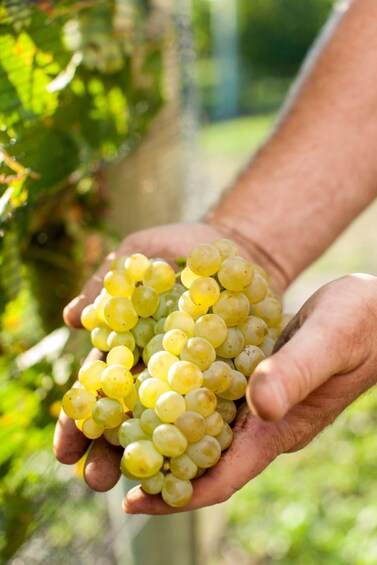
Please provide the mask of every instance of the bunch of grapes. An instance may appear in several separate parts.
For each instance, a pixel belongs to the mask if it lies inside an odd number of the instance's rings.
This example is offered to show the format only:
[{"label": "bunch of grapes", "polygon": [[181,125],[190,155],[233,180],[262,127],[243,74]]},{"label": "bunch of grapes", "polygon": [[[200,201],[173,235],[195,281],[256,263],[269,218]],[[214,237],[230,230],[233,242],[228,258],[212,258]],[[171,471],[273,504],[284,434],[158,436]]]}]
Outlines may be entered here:
[{"label": "bunch of grapes", "polygon": [[[237,413],[237,402],[244,397],[248,379],[258,364],[270,354],[281,331],[283,322],[281,303],[270,288],[267,275],[263,270],[238,254],[237,247],[231,240],[222,239],[212,244],[199,244],[188,254],[186,267],[177,275],[168,263],[160,259],[150,259],[138,253],[115,260],[105,277],[102,291],[93,303],[83,310],[81,319],[84,327],[90,331],[93,345],[107,354],[106,359],[86,362],[80,369],[77,382],[63,397],[63,409],[89,439],[95,439],[103,435],[111,444],[125,448],[120,468],[126,477],[139,481],[147,493],[160,494],[166,503],[174,507],[186,505],[192,497],[192,481],[218,462],[222,451],[232,443],[232,425]],[[136,372],[141,360],[145,370]]]}]

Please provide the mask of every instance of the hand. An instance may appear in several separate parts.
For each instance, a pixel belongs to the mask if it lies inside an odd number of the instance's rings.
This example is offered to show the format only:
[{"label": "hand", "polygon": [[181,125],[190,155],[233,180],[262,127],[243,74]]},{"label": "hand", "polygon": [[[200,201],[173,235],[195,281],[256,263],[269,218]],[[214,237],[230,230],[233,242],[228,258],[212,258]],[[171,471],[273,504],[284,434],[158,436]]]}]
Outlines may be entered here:
[{"label": "hand", "polygon": [[252,412],[245,405],[240,411],[234,429],[233,443],[217,464],[202,477],[194,482],[194,494],[190,503],[181,509],[174,509],[168,506],[158,497],[145,494],[140,487],[130,490],[123,503],[125,511],[131,513],[165,514],[197,508],[225,501],[236,491],[266,468],[279,454],[298,450],[306,445],[350,404],[377,381],[377,278],[367,275],[351,275],[335,281],[323,287],[310,298],[285,329],[276,346],[276,352],[260,364],[250,380],[247,392],[247,400]]},{"label": "hand", "polygon": [[[162,257],[173,264],[175,259],[181,256],[186,256],[191,248],[198,243],[215,241],[228,236],[215,227],[202,223],[194,224],[175,224],[157,227],[137,232],[125,238],[117,250],[108,257],[84,288],[81,294],[66,307],[64,313],[65,322],[72,327],[81,327],[80,316],[83,309],[86,305],[92,303],[102,288],[103,278],[107,271],[110,263],[116,256],[128,255],[135,252],[140,252],[150,257]],[[101,438],[92,443],[85,465],[84,476],[86,481],[91,488],[98,491],[105,491],[111,489],[116,483],[120,475],[119,465],[123,450],[112,446]],[[75,423],[62,412],[56,427],[54,441],[54,449],[57,459],[63,463],[72,464],[78,461],[86,451],[91,442],[77,429]],[[237,242],[240,254],[246,257],[250,257],[248,250]],[[93,350],[90,355],[91,360],[101,354],[98,350]]]}]

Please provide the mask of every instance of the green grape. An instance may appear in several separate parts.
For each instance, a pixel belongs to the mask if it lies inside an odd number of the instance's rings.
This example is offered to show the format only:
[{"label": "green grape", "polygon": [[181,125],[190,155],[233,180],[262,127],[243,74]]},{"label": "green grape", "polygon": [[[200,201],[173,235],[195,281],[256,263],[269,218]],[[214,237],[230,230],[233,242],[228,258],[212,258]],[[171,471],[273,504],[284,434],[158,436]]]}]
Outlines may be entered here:
[{"label": "green grape", "polygon": [[127,347],[123,345],[119,345],[112,348],[110,352],[107,354],[106,361],[108,365],[114,365],[112,364],[122,365],[130,370],[134,363],[134,357],[132,351]]},{"label": "green grape", "polygon": [[164,318],[161,318],[155,323],[154,332],[155,335],[162,334],[164,334],[164,326],[166,318],[167,317],[162,317]]},{"label": "green grape", "polygon": [[170,292],[163,293],[159,295],[159,303],[158,307],[154,313],[153,318],[158,321],[162,318],[166,318],[169,314],[169,310],[172,305],[176,300],[176,296],[172,289]]},{"label": "green grape", "polygon": [[114,270],[108,272],[104,278],[104,287],[110,296],[117,297],[124,296],[129,298],[132,294],[135,287],[135,283],[127,272],[118,270]]},{"label": "green grape", "polygon": [[143,430],[148,434],[152,435],[155,428],[159,425],[163,423],[157,415],[153,408],[148,408],[143,411],[140,417],[140,425]]},{"label": "green grape", "polygon": [[193,302],[190,296],[189,291],[185,291],[180,297],[178,301],[178,307],[181,312],[185,312],[187,314],[195,320],[199,317],[205,314],[208,310],[208,308],[204,306],[199,306]]},{"label": "green grape", "polygon": [[155,334],[155,321],[150,318],[140,318],[137,324],[132,330],[135,339],[136,345],[142,348],[146,347],[146,346],[151,340]]},{"label": "green grape", "polygon": [[96,402],[96,396],[94,392],[80,388],[72,388],[64,394],[62,401],[62,408],[68,417],[77,420],[81,420],[90,416],[92,409]]},{"label": "green grape", "polygon": [[264,341],[260,346],[260,348],[263,352],[265,356],[266,357],[270,357],[268,356],[272,355],[274,347],[275,347],[275,342],[271,337],[267,336]]},{"label": "green grape", "polygon": [[125,421],[119,426],[118,437],[120,445],[125,448],[131,443],[138,440],[146,440],[151,439],[149,434],[142,428],[140,423],[140,419],[136,418],[130,418]]},{"label": "green grape", "polygon": [[110,347],[108,345],[108,338],[111,331],[106,325],[102,325],[95,328],[91,331],[91,341],[93,346],[105,352],[109,351]]},{"label": "green grape", "polygon": [[227,326],[232,327],[237,326],[245,320],[249,314],[250,309],[250,305],[245,295],[240,292],[234,292],[226,290],[221,292],[218,301],[213,307],[213,313],[223,318]]},{"label": "green grape", "polygon": [[181,394],[186,394],[192,390],[201,387],[203,380],[203,374],[197,365],[188,361],[178,361],[169,368],[168,377],[168,383],[173,390]]},{"label": "green grape", "polygon": [[188,443],[186,438],[179,428],[171,424],[164,423],[154,429],[152,439],[153,437],[153,443],[157,450],[165,456],[168,457],[177,457],[185,452]]},{"label": "green grape", "polygon": [[107,341],[107,345],[109,349],[111,349],[118,346],[123,345],[127,347],[132,351],[134,350],[135,346],[135,339],[131,331],[121,332],[111,331],[108,337]]},{"label": "green grape", "polygon": [[272,327],[271,326],[268,330],[268,334],[267,335],[276,342],[277,341],[279,337],[281,332],[280,328]]},{"label": "green grape", "polygon": [[143,382],[140,386],[139,391],[139,397],[142,404],[147,408],[154,408],[157,400],[161,394],[170,390],[169,385],[165,382],[157,378],[149,378]]},{"label": "green grape", "polygon": [[92,416],[95,421],[99,424],[103,424],[105,428],[113,428],[118,426],[123,421],[124,413],[123,408],[121,404],[118,400],[110,398],[104,397],[106,398],[100,398],[95,404],[92,410]]},{"label": "green grape", "polygon": [[179,355],[188,338],[186,334],[182,330],[174,329],[168,331],[163,338],[163,346],[166,351],[174,355]]},{"label": "green grape", "polygon": [[233,422],[237,414],[237,407],[234,401],[228,400],[218,397],[217,398],[217,404],[216,411],[220,413],[222,417],[224,422],[229,424]]},{"label": "green grape", "polygon": [[196,473],[195,479],[199,478],[204,475],[207,471],[207,469],[203,469],[198,467],[197,475]]},{"label": "green grape", "polygon": [[255,316],[248,316],[239,326],[239,328],[242,332],[244,336],[245,340],[245,345],[260,345],[264,340],[268,332],[268,327],[265,321]]},{"label": "green grape", "polygon": [[142,357],[143,361],[146,366],[148,365],[149,361],[153,354],[163,350],[163,339],[164,335],[162,334],[157,334],[159,335],[155,335],[145,347],[143,351]]},{"label": "green grape", "polygon": [[270,326],[274,326],[279,324],[281,320],[282,316],[282,310],[280,300],[268,296],[261,301],[253,306],[253,311],[255,315],[261,318]]},{"label": "green grape", "polygon": [[185,398],[186,402],[187,410],[197,412],[205,418],[211,415],[215,411],[217,403],[216,395],[209,389],[205,387],[203,387],[193,390],[187,394]]},{"label": "green grape", "polygon": [[225,390],[231,385],[232,381],[232,370],[225,362],[221,361],[215,361],[203,374],[203,386],[211,390],[215,393],[223,392]]},{"label": "green grape", "polygon": [[253,279],[251,283],[244,291],[244,292],[248,299],[250,304],[255,304],[261,301],[266,297],[268,290],[268,284],[264,277],[259,273],[255,269]]},{"label": "green grape", "polygon": [[216,352],[214,348],[209,341],[203,338],[199,337],[194,337],[189,339],[182,349],[180,356],[182,360],[188,361],[194,363],[203,371],[207,369],[216,359]]},{"label": "green grape", "polygon": [[206,423],[205,419],[202,415],[197,412],[191,411],[186,411],[177,418],[175,422],[175,426],[179,428],[186,438],[188,442],[192,443],[198,441],[205,435],[206,431]]},{"label": "green grape", "polygon": [[192,282],[190,287],[189,292],[190,297],[196,305],[208,308],[214,305],[217,301],[220,295],[220,288],[216,280],[211,277],[201,277]]},{"label": "green grape", "polygon": [[93,304],[96,309],[98,319],[99,319],[101,323],[105,322],[104,310],[105,306],[110,299],[112,298],[110,294],[105,291],[107,290],[103,289],[102,289],[101,293],[95,299]]},{"label": "green grape", "polygon": [[113,259],[109,266],[109,270],[118,270],[123,271],[125,267],[125,263],[126,257],[124,256],[118,256]]},{"label": "green grape", "polygon": [[147,369],[144,369],[136,378],[135,382],[136,390],[138,391],[140,387],[141,384],[146,380],[152,377],[151,376],[151,375]]},{"label": "green grape", "polygon": [[171,266],[166,262],[161,260],[157,260],[150,265],[143,275],[142,281],[144,285],[155,289],[158,294],[161,294],[168,291],[172,289],[175,283],[175,273]]},{"label": "green grape", "polygon": [[188,313],[176,311],[169,314],[166,319],[164,327],[164,331],[167,332],[173,329],[179,329],[184,332],[185,332],[188,337],[194,337],[195,322]]},{"label": "green grape", "polygon": [[140,400],[137,400],[132,410],[133,416],[133,417],[137,418],[141,418],[141,416],[146,409],[146,407],[142,404]]},{"label": "green grape", "polygon": [[94,304],[90,304],[83,309],[80,317],[82,326],[89,331],[91,331],[101,323],[100,319],[98,317],[97,313],[97,309]]},{"label": "green grape", "polygon": [[206,434],[212,436],[216,436],[222,431],[224,422],[222,417],[220,413],[216,411],[214,413],[209,416],[205,419],[206,423]]},{"label": "green grape", "polygon": [[193,281],[200,277],[199,276],[192,272],[190,268],[186,266],[182,271],[180,274],[181,281],[184,286],[188,289],[189,289]]},{"label": "green grape", "polygon": [[163,463],[163,456],[156,449],[151,441],[145,440],[138,440],[126,446],[121,462],[121,470],[130,473],[134,476],[140,478],[146,478],[157,474]]},{"label": "green grape", "polygon": [[170,473],[165,476],[164,484],[161,493],[163,499],[169,506],[176,507],[180,507],[186,505],[191,500],[193,492],[193,488],[191,482],[188,480],[183,480],[176,477],[171,473]]},{"label": "green grape", "polygon": [[227,326],[223,318],[215,314],[206,314],[197,319],[195,325],[195,337],[201,337],[205,339],[211,343],[214,348],[219,347],[225,340],[227,336]]},{"label": "green grape", "polygon": [[265,357],[263,352],[258,346],[248,345],[240,352],[240,354],[235,357],[234,361],[236,369],[242,373],[247,377],[251,375],[257,366]]},{"label": "green grape", "polygon": [[156,311],[158,307],[159,303],[159,295],[155,289],[150,287],[141,285],[136,288],[133,293],[131,299],[135,310],[140,317],[145,318],[153,315]]},{"label": "green grape", "polygon": [[197,466],[201,468],[207,468],[211,467],[217,463],[220,458],[221,454],[221,448],[219,442],[212,436],[208,435],[204,435],[202,439],[195,443],[189,444],[187,448],[187,453]]},{"label": "green grape", "polygon": [[158,473],[150,477],[145,478],[140,481],[142,489],[149,494],[159,494],[163,488],[165,477],[163,473],[160,470]]},{"label": "green grape", "polygon": [[128,273],[132,279],[136,282],[142,281],[144,274],[149,267],[151,263],[147,257],[140,253],[134,253],[126,258],[124,265]]},{"label": "green grape", "polygon": [[187,258],[187,265],[194,274],[204,277],[210,276],[215,274],[221,265],[221,256],[219,251],[213,245],[204,243],[205,244],[200,244],[192,248]]},{"label": "green grape", "polygon": [[127,408],[131,411],[133,411],[136,403],[139,399],[137,389],[135,383],[134,383],[131,388],[130,392],[128,394],[124,396],[123,401]]},{"label": "green grape", "polygon": [[247,384],[247,379],[242,373],[237,370],[232,370],[232,382],[229,388],[222,392],[217,395],[227,400],[236,400],[241,398],[245,395]]},{"label": "green grape", "polygon": [[215,439],[217,440],[221,448],[221,452],[228,448],[231,444],[233,439],[233,432],[228,423],[224,423],[224,425],[222,431],[217,435]]},{"label": "green grape", "polygon": [[159,351],[161,352],[154,353],[149,360],[148,365],[148,370],[151,375],[156,378],[168,382],[168,372],[171,366],[179,360],[178,357],[166,351]]},{"label": "green grape", "polygon": [[228,359],[234,358],[236,356],[241,352],[244,346],[244,338],[243,334],[240,329],[234,327],[230,327],[227,332],[227,336],[223,344],[216,349],[217,354],[221,357]]},{"label": "green grape", "polygon": [[101,379],[101,386],[103,391],[108,397],[120,400],[124,398],[131,391],[133,384],[133,378],[131,373],[125,366],[117,364],[111,364],[102,372]]},{"label": "green grape", "polygon": [[223,261],[231,257],[238,255],[238,249],[235,243],[232,241],[224,238],[217,241],[213,243],[214,247],[220,252],[222,262]]},{"label": "green grape", "polygon": [[78,375],[79,382],[88,390],[97,390],[101,388],[101,377],[103,370],[107,368],[107,364],[104,362],[99,360],[95,360],[86,362],[80,369]]},{"label": "green grape", "polygon": [[[120,444],[118,435],[121,423],[120,425],[113,428],[105,429],[103,434],[107,442],[114,446],[118,446],[122,445]],[[126,421],[129,417],[125,414],[124,415],[123,420]]]},{"label": "green grape", "polygon": [[221,265],[218,272],[218,278],[221,284],[225,289],[236,292],[241,292],[250,286],[254,273],[253,265],[248,261],[242,257],[238,256],[234,256],[224,260]]},{"label": "green grape", "polygon": [[186,291],[185,287],[181,284],[179,283],[175,283],[175,284],[170,292],[171,292],[172,296],[176,298],[177,299]]},{"label": "green grape", "polygon": [[88,438],[93,440],[99,438],[104,432],[104,426],[94,421],[92,417],[89,417],[83,421],[81,429],[84,435]]},{"label": "green grape", "polygon": [[133,328],[138,323],[138,316],[133,307],[129,298],[125,297],[114,297],[107,302],[104,308],[104,313],[105,319],[110,328],[118,332],[124,332]]},{"label": "green grape", "polygon": [[140,357],[140,351],[138,347],[136,345],[133,352],[134,360],[133,367],[134,367],[139,363]]},{"label": "green grape", "polygon": [[169,391],[162,394],[157,400],[155,406],[155,412],[162,422],[168,423],[172,423],[182,414],[186,411],[186,405],[184,397],[180,394],[174,391]]},{"label": "green grape", "polygon": [[174,476],[184,480],[189,480],[194,478],[198,470],[198,467],[186,453],[184,453],[177,457],[172,457],[169,462],[171,471],[174,475]]}]

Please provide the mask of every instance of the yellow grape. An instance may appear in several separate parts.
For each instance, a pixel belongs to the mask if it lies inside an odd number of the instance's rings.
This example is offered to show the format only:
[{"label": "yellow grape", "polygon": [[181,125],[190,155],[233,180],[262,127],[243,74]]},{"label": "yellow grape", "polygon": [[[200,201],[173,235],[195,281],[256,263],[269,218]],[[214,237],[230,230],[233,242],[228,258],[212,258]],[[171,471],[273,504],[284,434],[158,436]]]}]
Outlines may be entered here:
[{"label": "yellow grape", "polygon": [[196,305],[208,308],[214,305],[217,301],[220,295],[220,288],[216,280],[211,277],[201,277],[192,282],[190,287],[189,292],[190,297]]},{"label": "yellow grape", "polygon": [[249,287],[252,281],[254,273],[253,265],[248,261],[242,257],[238,256],[234,256],[224,260],[221,265],[218,272],[218,278],[222,286],[228,290],[236,292],[240,292]]},{"label": "yellow grape", "polygon": [[168,383],[173,390],[181,394],[186,394],[192,390],[201,387],[203,380],[203,374],[197,365],[188,361],[178,361],[169,367],[168,376]]},{"label": "yellow grape", "polygon": [[98,317],[97,313],[97,309],[94,304],[90,304],[85,307],[82,311],[80,319],[82,325],[86,330],[91,331],[101,323],[100,319]]},{"label": "yellow grape", "polygon": [[88,390],[97,390],[101,388],[101,376],[103,371],[107,368],[107,364],[101,360],[87,361],[80,369],[78,375],[79,382]]},{"label": "yellow grape", "polygon": [[148,258],[144,255],[140,253],[135,253],[127,257],[124,264],[127,272],[136,283],[142,281],[144,274],[151,264]]},{"label": "yellow grape", "polygon": [[187,258],[187,265],[192,272],[197,275],[207,277],[215,274],[221,265],[221,256],[219,251],[213,245],[204,243],[205,244],[200,244],[192,248]]},{"label": "yellow grape", "polygon": [[135,283],[128,273],[125,271],[114,270],[107,273],[104,278],[104,287],[108,293],[110,295],[114,297],[123,296],[130,297],[135,287]]},{"label": "yellow grape", "polygon": [[158,294],[161,294],[168,291],[172,289],[175,283],[175,273],[171,266],[164,261],[158,260],[153,262],[144,273],[142,280],[144,285],[155,289]]},{"label": "yellow grape", "polygon": [[132,351],[127,347],[123,345],[119,345],[111,349],[107,355],[106,361],[108,365],[114,365],[112,364],[122,365],[130,370],[134,363],[134,357]]},{"label": "yellow grape", "polygon": [[205,339],[211,343],[214,348],[219,347],[225,340],[227,336],[227,326],[223,318],[215,314],[207,314],[202,316],[196,321],[195,326],[195,337],[201,337]]},{"label": "yellow grape", "polygon": [[130,299],[126,297],[114,297],[107,302],[104,309],[104,313],[105,319],[110,328],[118,332],[125,332],[133,328],[138,323],[138,316],[132,305]]}]

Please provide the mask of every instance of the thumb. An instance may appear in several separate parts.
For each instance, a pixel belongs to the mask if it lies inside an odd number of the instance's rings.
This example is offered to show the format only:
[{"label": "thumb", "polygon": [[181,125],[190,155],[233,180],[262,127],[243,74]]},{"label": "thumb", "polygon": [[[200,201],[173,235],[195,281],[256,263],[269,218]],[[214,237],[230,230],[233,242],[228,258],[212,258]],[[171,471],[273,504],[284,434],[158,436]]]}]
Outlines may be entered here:
[{"label": "thumb", "polygon": [[291,408],[304,399],[314,390],[334,375],[345,370],[347,363],[345,356],[347,348],[339,340],[339,333],[326,328],[321,316],[313,317],[307,319],[288,342],[276,353],[260,363],[250,378],[246,395],[249,406],[257,415],[266,420],[277,420],[282,418]]}]

